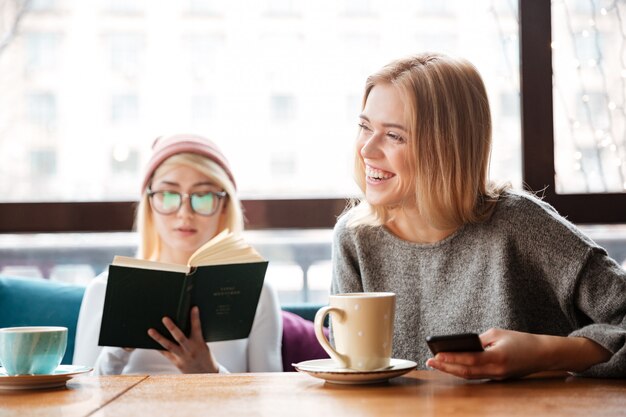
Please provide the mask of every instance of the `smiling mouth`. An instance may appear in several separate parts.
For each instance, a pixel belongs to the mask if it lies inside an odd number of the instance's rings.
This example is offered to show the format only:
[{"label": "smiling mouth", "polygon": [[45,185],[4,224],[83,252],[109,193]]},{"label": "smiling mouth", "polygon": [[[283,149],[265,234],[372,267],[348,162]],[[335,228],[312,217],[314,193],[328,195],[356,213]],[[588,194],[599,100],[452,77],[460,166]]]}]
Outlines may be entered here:
[{"label": "smiling mouth", "polygon": [[374,168],[366,165],[365,170],[365,174],[368,181],[375,182],[381,182],[389,179],[395,176],[393,173]]}]

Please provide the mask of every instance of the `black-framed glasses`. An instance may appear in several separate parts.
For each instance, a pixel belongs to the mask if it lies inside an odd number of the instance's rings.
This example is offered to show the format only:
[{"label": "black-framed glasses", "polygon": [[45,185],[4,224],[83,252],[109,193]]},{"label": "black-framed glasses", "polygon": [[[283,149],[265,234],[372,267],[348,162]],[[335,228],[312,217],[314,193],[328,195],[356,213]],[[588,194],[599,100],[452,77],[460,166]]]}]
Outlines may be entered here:
[{"label": "black-framed glasses", "polygon": [[185,198],[189,198],[193,212],[203,216],[210,216],[216,213],[220,205],[221,200],[227,196],[226,191],[216,191],[200,192],[188,194],[174,191],[153,191],[149,188],[147,192],[151,205],[158,213],[166,215],[176,213],[182,205]]}]

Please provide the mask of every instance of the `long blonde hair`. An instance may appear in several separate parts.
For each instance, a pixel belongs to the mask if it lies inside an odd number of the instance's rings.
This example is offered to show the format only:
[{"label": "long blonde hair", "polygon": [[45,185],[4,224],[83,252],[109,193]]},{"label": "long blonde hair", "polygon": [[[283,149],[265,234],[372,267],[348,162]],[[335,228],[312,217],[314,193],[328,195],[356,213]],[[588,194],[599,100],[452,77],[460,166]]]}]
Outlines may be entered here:
[{"label": "long blonde hair", "polygon": [[[482,221],[489,216],[499,196],[508,186],[498,186],[488,181],[488,176],[492,131],[491,117],[487,95],[483,82],[476,68],[466,60],[433,53],[424,53],[391,62],[367,79],[362,105],[363,109],[370,93],[376,85],[387,84],[397,88],[403,98],[406,124],[408,130],[407,163],[413,175],[410,182],[403,185],[408,195],[415,195],[415,201],[410,202],[432,226],[442,229],[457,227],[465,223]],[[392,217],[392,207],[372,206],[362,197],[353,209],[354,214],[348,224],[353,227],[360,224],[377,225],[386,224]],[[365,192],[365,164],[357,149],[355,157],[355,179],[361,190]]]},{"label": "long blonde hair", "polygon": [[[224,221],[219,227],[218,233],[226,228],[235,233],[243,231],[244,221],[241,204],[236,192],[235,186],[226,173],[219,165],[204,156],[191,153],[180,153],[166,159],[155,171],[153,177],[182,165],[195,169],[208,177],[226,192],[228,196],[224,203],[222,210],[226,210]],[[136,226],[140,239],[137,257],[141,259],[158,260],[161,249],[161,239],[154,225],[153,215],[148,198],[147,189],[143,193],[137,209]]]}]

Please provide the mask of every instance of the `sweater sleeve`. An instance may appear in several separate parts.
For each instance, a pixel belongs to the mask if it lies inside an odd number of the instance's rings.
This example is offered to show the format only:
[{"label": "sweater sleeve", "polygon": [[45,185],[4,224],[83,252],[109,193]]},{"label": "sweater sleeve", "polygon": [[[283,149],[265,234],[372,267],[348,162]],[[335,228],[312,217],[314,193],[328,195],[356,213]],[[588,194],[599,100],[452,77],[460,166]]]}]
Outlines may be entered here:
[{"label": "sweater sleeve", "polygon": [[357,232],[355,228],[348,228],[346,224],[348,215],[344,215],[336,224],[333,235],[332,258],[332,273],[331,294],[363,291],[357,252],[352,234]]},{"label": "sweater sleeve", "polygon": [[280,307],[276,291],[267,283],[265,283],[262,290],[252,328],[249,337],[247,351],[249,372],[282,372],[282,367],[281,345],[282,337],[282,318],[280,312]]},{"label": "sweater sleeve", "polygon": [[104,347],[101,351],[94,366],[94,375],[118,375],[122,374],[132,352],[118,347]]},{"label": "sweater sleeve", "polygon": [[102,348],[98,344],[103,309],[106,289],[107,275],[105,272],[92,280],[86,289],[82,300],[78,319],[73,360],[73,364],[93,367]]},{"label": "sweater sleeve", "polygon": [[574,290],[574,313],[579,328],[570,334],[570,336],[585,337],[594,341],[614,354],[609,361],[595,365],[580,374],[584,376],[599,377],[626,377],[626,271],[621,267],[602,250],[593,250],[585,266],[581,271]]}]

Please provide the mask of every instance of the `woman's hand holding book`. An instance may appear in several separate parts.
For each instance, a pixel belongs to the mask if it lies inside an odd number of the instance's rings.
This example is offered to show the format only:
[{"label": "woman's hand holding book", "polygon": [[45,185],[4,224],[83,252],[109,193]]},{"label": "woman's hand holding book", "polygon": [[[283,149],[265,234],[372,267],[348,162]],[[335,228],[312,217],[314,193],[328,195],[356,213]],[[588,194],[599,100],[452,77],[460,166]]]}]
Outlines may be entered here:
[{"label": "woman's hand holding book", "polygon": [[164,317],[162,321],[164,325],[170,333],[176,343],[168,339],[152,328],[148,330],[148,335],[163,347],[166,350],[160,351],[162,355],[172,362],[182,373],[217,373],[219,369],[217,362],[212,354],[203,337],[198,307],[196,306],[191,309],[191,332],[189,337],[186,337],[182,330],[168,317]]}]

